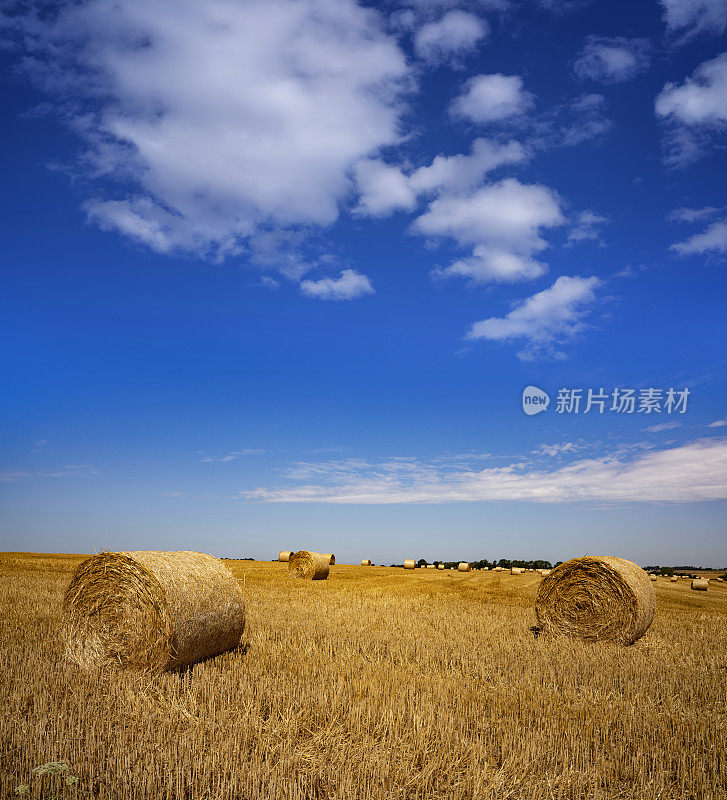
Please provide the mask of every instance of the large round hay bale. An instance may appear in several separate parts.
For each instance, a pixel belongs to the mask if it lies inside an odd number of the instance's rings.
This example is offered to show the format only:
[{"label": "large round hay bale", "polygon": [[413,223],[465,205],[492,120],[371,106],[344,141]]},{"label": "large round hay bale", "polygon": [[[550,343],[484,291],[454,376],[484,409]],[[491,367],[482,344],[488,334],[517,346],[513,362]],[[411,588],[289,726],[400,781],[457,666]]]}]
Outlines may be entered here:
[{"label": "large round hay bale", "polygon": [[288,562],[290,558],[293,553],[293,551],[280,551],[278,558],[279,563],[280,562]]},{"label": "large round hay bale", "polygon": [[701,578],[691,580],[691,589],[698,591],[707,591],[709,583],[708,580]]},{"label": "large round hay bale", "polygon": [[412,559],[405,559],[403,563],[403,567],[406,569],[415,569],[416,565],[415,561]]},{"label": "large round hay bale", "polygon": [[234,648],[238,645],[244,628],[244,606],[242,588],[222,561],[210,555],[194,552],[134,552],[97,553],[78,566],[64,595],[64,633],[66,654],[74,662],[85,669],[110,666],[153,672],[167,671],[191,664]]},{"label": "large round hay bale", "polygon": [[649,578],[652,582],[654,582],[658,579],[657,578],[656,574],[651,574],[650,573]]},{"label": "large round hay bale", "polygon": [[458,571],[463,572],[468,572],[472,569],[471,568],[470,564],[467,562],[460,562],[457,567]]},{"label": "large round hay bale", "polygon": [[445,568],[445,565],[442,563],[441,563],[437,565],[437,569],[442,570],[446,569]]},{"label": "large round hay bale", "polygon": [[336,563],[335,555],[331,553],[325,553],[327,554],[322,554],[326,556],[327,556],[329,565],[335,565]]},{"label": "large round hay bale", "polygon": [[298,551],[291,556],[288,563],[288,572],[291,577],[313,580],[320,580],[327,579],[329,574],[330,554],[323,554],[310,551]]},{"label": "large round hay bale", "polygon": [[436,567],[436,565],[434,564],[429,564],[427,565],[426,565],[428,569],[435,569]]},{"label": "large round hay bale", "polygon": [[535,609],[539,625],[543,631],[562,634],[588,641],[609,641],[630,645],[644,635],[653,620],[655,609],[655,593],[646,573],[634,562],[614,557],[593,557],[587,556],[570,560],[556,568],[541,583],[537,593]]},{"label": "large round hay bale", "polygon": [[369,559],[362,559],[361,561],[361,565],[364,566],[371,566],[372,564],[371,560]]},{"label": "large round hay bale", "polygon": [[526,570],[523,568],[516,567],[512,567],[510,570],[510,574],[514,574],[515,575],[524,573]]},{"label": "large round hay bale", "polygon": [[678,582],[678,576],[671,576],[670,581],[671,582]]}]

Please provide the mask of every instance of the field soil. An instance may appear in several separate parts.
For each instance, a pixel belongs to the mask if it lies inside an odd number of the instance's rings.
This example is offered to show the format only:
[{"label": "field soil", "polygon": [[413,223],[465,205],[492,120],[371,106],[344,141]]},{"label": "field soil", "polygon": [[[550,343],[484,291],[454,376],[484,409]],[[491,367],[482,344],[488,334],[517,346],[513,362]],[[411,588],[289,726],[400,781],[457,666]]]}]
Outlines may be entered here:
[{"label": "field soil", "polygon": [[43,798],[285,800],[322,799],[421,800],[725,800],[727,796],[727,584],[712,582],[707,592],[691,592],[688,581],[656,581],[657,615],[646,636],[628,648],[532,635],[534,599],[541,576],[334,565],[327,581],[289,579],[285,563],[226,561],[245,589],[247,624],[240,648],[180,672],[153,676],[115,672],[85,673],[64,659],[61,632],[63,593],[82,555],[0,554],[0,796]]}]

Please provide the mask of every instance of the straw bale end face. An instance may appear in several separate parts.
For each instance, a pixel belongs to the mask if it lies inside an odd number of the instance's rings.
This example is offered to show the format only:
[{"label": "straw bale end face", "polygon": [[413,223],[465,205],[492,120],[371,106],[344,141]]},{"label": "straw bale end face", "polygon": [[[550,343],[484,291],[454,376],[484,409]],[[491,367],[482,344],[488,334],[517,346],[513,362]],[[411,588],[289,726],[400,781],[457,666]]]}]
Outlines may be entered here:
[{"label": "straw bale end face", "polygon": [[412,559],[405,559],[403,563],[403,567],[406,569],[415,569],[416,565],[415,561]]},{"label": "straw bale end face", "polygon": [[244,629],[244,599],[239,584],[221,560],[209,555],[191,552],[135,552],[102,553],[85,560],[76,570],[67,589],[64,600],[64,635],[67,657],[84,669],[109,667],[134,669],[147,672],[167,671],[188,665],[237,647]]},{"label": "straw bale end face", "polygon": [[555,633],[591,641],[609,641],[627,645],[634,644],[648,629],[655,614],[655,593],[648,576],[636,563],[616,557],[587,557],[571,559],[559,566],[543,579],[538,590],[535,609],[538,625],[544,633]]},{"label": "straw bale end face", "polygon": [[291,556],[288,563],[288,572],[291,577],[313,580],[323,580],[328,579],[331,554],[323,554],[310,551],[298,551]]},{"label": "straw bale end face", "polygon": [[293,552],[294,551],[280,551],[278,558],[279,563],[280,562],[288,562]]},{"label": "straw bale end face", "polygon": [[471,565],[467,562],[460,562],[457,567],[458,571],[463,572],[467,572],[471,571]]}]

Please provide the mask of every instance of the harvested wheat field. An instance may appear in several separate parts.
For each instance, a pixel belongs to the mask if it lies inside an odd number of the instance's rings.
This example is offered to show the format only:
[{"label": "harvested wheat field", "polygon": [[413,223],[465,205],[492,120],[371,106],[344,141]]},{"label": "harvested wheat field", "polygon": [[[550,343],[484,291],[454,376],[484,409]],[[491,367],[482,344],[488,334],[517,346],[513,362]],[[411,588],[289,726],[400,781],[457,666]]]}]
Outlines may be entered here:
[{"label": "harvested wheat field", "polygon": [[[10,797],[18,786],[29,784],[31,797],[166,798],[322,799],[445,800],[724,800],[727,794],[727,584],[715,584],[706,592],[692,592],[687,582],[656,582],[656,617],[644,636],[628,647],[557,636],[532,636],[535,596],[543,578],[536,573],[432,571],[337,565],[325,581],[294,581],[278,562],[224,561],[244,588],[246,624],[239,648],[179,671],[150,675],[112,669],[84,671],[63,656],[63,595],[82,556],[0,555],[0,797]],[[68,762],[68,773],[40,777],[32,769],[49,762]],[[63,774],[79,777],[74,787],[62,787]]]}]

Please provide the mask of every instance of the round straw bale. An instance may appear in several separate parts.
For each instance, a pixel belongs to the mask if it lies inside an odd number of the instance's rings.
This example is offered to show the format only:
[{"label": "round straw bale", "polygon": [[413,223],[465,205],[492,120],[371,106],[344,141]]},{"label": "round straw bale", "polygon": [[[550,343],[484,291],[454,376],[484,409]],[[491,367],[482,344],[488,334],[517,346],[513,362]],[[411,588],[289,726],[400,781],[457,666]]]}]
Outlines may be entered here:
[{"label": "round straw bale", "polygon": [[293,551],[280,551],[278,559],[279,562],[288,562],[290,558],[290,557],[293,553]]},{"label": "round straw bale", "polygon": [[671,576],[670,581],[671,582],[677,582],[678,580],[678,576]]},{"label": "round straw bale", "polygon": [[471,568],[470,564],[467,562],[460,562],[457,567],[458,571],[463,572],[468,572],[472,569]]},{"label": "round straw bale", "polygon": [[569,560],[555,569],[541,582],[537,594],[535,608],[538,624],[543,631],[557,633],[590,641],[609,641],[630,645],[645,634],[653,619],[655,611],[655,593],[646,573],[634,562],[614,557],[593,557],[587,556]]},{"label": "round straw bale", "polygon": [[365,559],[361,560],[361,565],[364,566],[371,566],[372,564],[371,560],[369,559]]},{"label": "round straw bale", "polygon": [[244,628],[244,606],[242,588],[221,560],[210,555],[193,552],[133,552],[100,553],[87,559],[78,566],[65,593],[64,604],[64,634],[66,654],[73,662],[86,669],[110,666],[153,672],[169,671],[233,649],[238,645]]},{"label": "round straw bale", "polygon": [[657,579],[657,578],[656,574],[651,574],[650,573],[649,578],[652,581],[656,581]]},{"label": "round straw bale", "polygon": [[437,569],[443,570],[445,569],[445,565],[443,563],[439,563],[437,566]]},{"label": "round straw bale", "polygon": [[403,567],[406,569],[414,569],[416,565],[414,560],[412,559],[405,559],[403,563]]},{"label": "round straw bale", "polygon": [[320,580],[327,579],[329,574],[330,554],[323,554],[310,551],[298,551],[291,556],[288,563],[288,572],[291,577],[315,580]]},{"label": "round straw bale", "polygon": [[521,574],[525,572],[525,568],[513,567],[509,570],[511,574]]},{"label": "round straw bale", "polygon": [[544,577],[550,574],[552,570],[550,569],[542,569],[541,571],[540,569],[540,574]]},{"label": "round straw bale", "polygon": [[698,591],[708,591],[708,580],[699,578],[691,580],[691,589]]},{"label": "round straw bale", "polygon": [[335,555],[331,553],[326,553],[328,554],[322,554],[327,556],[329,560],[329,565],[335,565],[336,563]]},{"label": "round straw bale", "polygon": [[435,569],[436,567],[436,565],[434,564],[429,564],[428,563],[427,568]]}]

